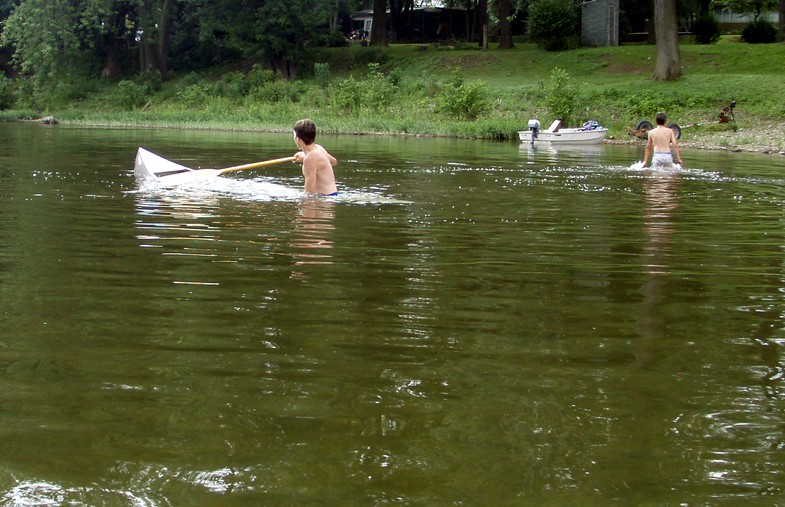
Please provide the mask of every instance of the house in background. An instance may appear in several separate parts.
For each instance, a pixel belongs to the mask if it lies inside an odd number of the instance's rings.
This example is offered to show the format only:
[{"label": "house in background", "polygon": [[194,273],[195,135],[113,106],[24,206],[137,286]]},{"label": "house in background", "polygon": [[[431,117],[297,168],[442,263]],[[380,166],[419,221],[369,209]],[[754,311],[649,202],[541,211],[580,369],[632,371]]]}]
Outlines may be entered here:
[{"label": "house in background", "polygon": [[619,46],[619,0],[584,0],[581,5],[581,42],[586,45],[595,46]]},{"label": "house in background", "polygon": [[[397,42],[419,43],[438,42],[453,38],[462,39],[467,36],[467,31],[473,11],[462,7],[416,7],[402,14],[404,21],[399,28],[397,35]],[[353,39],[364,39],[370,36],[373,20],[373,9],[359,11],[351,14],[351,30],[349,37]],[[389,9],[388,11],[388,30],[389,28]]]}]

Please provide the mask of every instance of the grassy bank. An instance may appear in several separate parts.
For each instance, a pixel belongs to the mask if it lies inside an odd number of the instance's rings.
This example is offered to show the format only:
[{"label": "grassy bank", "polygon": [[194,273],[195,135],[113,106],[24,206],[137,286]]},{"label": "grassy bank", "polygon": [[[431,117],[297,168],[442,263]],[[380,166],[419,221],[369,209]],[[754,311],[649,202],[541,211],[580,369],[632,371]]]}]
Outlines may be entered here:
[{"label": "grassy bank", "polygon": [[[684,140],[723,136],[726,148],[761,143],[751,132],[762,128],[772,149],[785,149],[782,132],[785,121],[785,82],[780,75],[785,65],[785,45],[748,45],[727,37],[718,44],[707,46],[685,44],[680,49],[685,76],[677,82],[662,83],[651,80],[656,55],[654,46],[638,45],[609,48],[589,48],[550,54],[526,43],[509,50],[400,45],[383,48],[354,47],[317,50],[307,76],[289,83],[248,64],[197,74],[180,75],[162,84],[136,80],[112,84],[96,82],[85,83],[43,103],[19,104],[25,108],[2,113],[4,118],[51,115],[68,124],[287,131],[298,117],[312,117],[325,132],[407,134],[512,139],[531,117],[547,125],[566,103],[573,102],[572,125],[593,119],[608,127],[612,138],[630,139],[626,131],[644,119],[652,121],[657,111],[666,111],[671,119],[685,127]],[[719,111],[733,99],[737,102],[735,114],[740,133],[718,123]],[[555,68],[563,69],[565,81],[556,83]]]}]

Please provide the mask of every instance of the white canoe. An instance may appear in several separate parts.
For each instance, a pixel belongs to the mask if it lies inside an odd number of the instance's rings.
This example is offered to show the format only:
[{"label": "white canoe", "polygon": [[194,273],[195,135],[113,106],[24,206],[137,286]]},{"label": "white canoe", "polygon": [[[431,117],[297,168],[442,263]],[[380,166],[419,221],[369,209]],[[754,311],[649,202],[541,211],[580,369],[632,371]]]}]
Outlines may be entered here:
[{"label": "white canoe", "polygon": [[152,181],[159,185],[166,186],[173,186],[194,183],[219,176],[224,173],[260,167],[285,162],[292,162],[295,157],[288,157],[219,169],[193,169],[166,159],[139,146],[135,161],[134,172],[136,178],[141,182],[148,182]]},{"label": "white canoe", "polygon": [[[598,144],[603,140],[607,133],[607,128],[602,127],[592,130],[584,130],[580,128],[562,128],[554,132],[540,131],[534,141],[534,143],[542,142],[572,144]],[[519,131],[519,135],[521,142],[532,143],[532,133],[529,129],[525,131]]]}]

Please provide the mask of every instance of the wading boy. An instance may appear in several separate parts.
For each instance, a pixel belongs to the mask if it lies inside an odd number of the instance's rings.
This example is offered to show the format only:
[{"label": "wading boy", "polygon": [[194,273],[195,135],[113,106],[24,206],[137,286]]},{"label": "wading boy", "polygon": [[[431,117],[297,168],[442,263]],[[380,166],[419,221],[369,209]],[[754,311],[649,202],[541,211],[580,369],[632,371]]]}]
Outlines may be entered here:
[{"label": "wading boy", "polygon": [[297,121],[293,128],[294,140],[300,151],[295,154],[295,163],[301,162],[304,179],[304,189],[306,193],[333,196],[338,194],[333,168],[339,162],[321,146],[315,143],[316,135],[316,127],[313,121],[306,119]]},{"label": "wading boy", "polygon": [[648,132],[648,139],[643,162],[644,167],[652,154],[651,165],[652,168],[672,168],[674,160],[671,150],[671,145],[678,164],[683,164],[681,157],[676,137],[673,130],[665,126],[667,116],[663,113],[658,113],[656,117],[656,128]]}]

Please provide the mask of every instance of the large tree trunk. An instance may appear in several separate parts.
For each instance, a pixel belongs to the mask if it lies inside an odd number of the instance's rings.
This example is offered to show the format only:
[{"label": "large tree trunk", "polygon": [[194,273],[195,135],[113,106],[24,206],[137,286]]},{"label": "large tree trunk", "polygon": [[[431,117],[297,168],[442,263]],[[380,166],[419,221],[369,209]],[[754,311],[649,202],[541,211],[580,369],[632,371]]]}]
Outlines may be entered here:
[{"label": "large tree trunk", "polygon": [[509,18],[511,11],[511,0],[498,0],[500,37],[499,46],[500,49],[508,49],[513,48],[512,36],[511,31],[511,26]]},{"label": "large tree trunk", "polygon": [[779,0],[779,21],[780,41],[785,41],[785,0]]},{"label": "large tree trunk", "polygon": [[488,15],[488,4],[487,0],[478,0],[476,10],[476,26],[480,48],[487,49],[487,37]]},{"label": "large tree trunk", "polygon": [[373,0],[373,16],[370,43],[371,45],[380,46],[387,46],[387,26],[387,17],[386,12],[387,4],[387,0]]},{"label": "large tree trunk", "polygon": [[655,0],[655,10],[654,14],[656,31],[656,61],[653,79],[660,81],[675,80],[681,77],[682,73],[679,50],[678,27],[675,0]]},{"label": "large tree trunk", "polygon": [[171,37],[174,15],[176,11],[176,0],[163,0],[163,3],[158,33],[158,47],[157,58],[158,68],[164,81],[168,78],[168,64],[171,41]]},{"label": "large tree trunk", "polygon": [[390,21],[389,40],[390,43],[394,43],[399,41],[399,29],[401,21],[400,13],[398,4],[398,0],[389,0],[389,17]]},{"label": "large tree trunk", "polygon": [[144,0],[142,7],[142,15],[140,16],[141,34],[139,47],[140,55],[140,73],[144,74],[158,69],[156,59],[157,52],[155,47],[156,41],[154,34],[155,30],[153,19],[153,0]]}]

